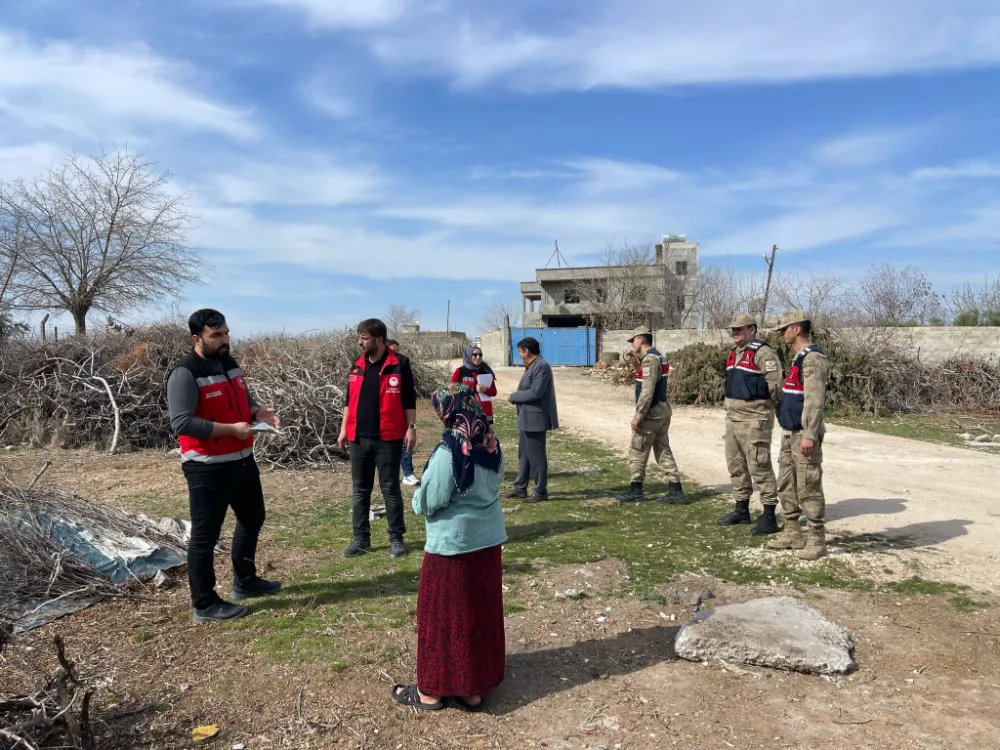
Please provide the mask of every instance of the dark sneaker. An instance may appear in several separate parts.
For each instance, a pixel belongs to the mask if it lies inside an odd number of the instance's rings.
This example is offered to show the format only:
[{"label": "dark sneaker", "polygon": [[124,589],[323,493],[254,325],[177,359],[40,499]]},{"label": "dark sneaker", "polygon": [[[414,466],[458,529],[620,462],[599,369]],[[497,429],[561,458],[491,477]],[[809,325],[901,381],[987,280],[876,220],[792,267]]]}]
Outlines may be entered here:
[{"label": "dark sneaker", "polygon": [[371,548],[370,540],[354,539],[348,547],[344,551],[344,556],[350,558],[361,556],[370,550]]},{"label": "dark sneaker", "polygon": [[234,584],[231,594],[231,600],[240,601],[250,598],[261,597],[277,594],[281,589],[283,585],[277,581],[270,581],[257,577],[251,581],[238,585]]},{"label": "dark sneaker", "polygon": [[775,506],[764,506],[764,511],[751,531],[751,535],[765,535],[776,534],[781,530],[777,523],[775,512]]},{"label": "dark sneaker", "polygon": [[528,493],[515,490],[511,490],[501,495],[505,499],[525,499]]},{"label": "dark sneaker", "polygon": [[745,501],[737,501],[733,511],[719,519],[717,523],[721,526],[728,526],[744,524],[751,524],[752,521],[749,509],[749,500]]},{"label": "dark sneaker", "polygon": [[644,500],[643,482],[630,482],[630,490],[618,494],[614,497],[619,503],[628,502],[638,502]]},{"label": "dark sneaker", "polygon": [[401,538],[390,539],[390,555],[394,558],[402,558],[408,554],[408,549],[403,539]]},{"label": "dark sneaker", "polygon": [[211,622],[218,622],[238,619],[246,616],[249,612],[249,606],[242,604],[236,604],[221,600],[216,603],[202,609],[196,609],[193,616],[193,620],[195,624],[199,624]]},{"label": "dark sneaker", "polygon": [[657,498],[657,502],[663,504],[687,505],[690,501],[683,491],[682,487],[680,482],[668,483],[667,493]]}]

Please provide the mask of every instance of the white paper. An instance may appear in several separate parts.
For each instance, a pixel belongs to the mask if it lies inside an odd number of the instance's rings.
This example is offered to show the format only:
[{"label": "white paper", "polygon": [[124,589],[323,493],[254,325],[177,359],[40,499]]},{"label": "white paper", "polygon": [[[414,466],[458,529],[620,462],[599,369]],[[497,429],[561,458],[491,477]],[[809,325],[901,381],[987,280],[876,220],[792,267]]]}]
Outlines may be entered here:
[{"label": "white paper", "polygon": [[[494,377],[493,374],[478,374],[478,383],[483,386],[484,389],[488,389],[492,385]],[[480,393],[480,400],[484,402],[490,402],[492,398],[484,393]]]},{"label": "white paper", "polygon": [[260,422],[252,426],[251,430],[254,432],[264,432],[276,434],[281,434],[280,430],[278,430],[266,423]]}]

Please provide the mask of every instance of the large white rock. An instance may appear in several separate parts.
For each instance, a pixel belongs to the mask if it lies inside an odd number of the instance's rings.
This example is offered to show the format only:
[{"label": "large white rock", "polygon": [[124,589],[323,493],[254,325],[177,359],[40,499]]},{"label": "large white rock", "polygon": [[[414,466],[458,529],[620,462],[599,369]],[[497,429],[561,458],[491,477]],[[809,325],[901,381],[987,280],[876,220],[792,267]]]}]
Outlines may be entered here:
[{"label": "large white rock", "polygon": [[701,611],[681,627],[675,642],[675,652],[682,658],[693,661],[719,660],[814,674],[842,674],[857,668],[852,656],[853,644],[850,634],[842,627],[826,619],[819,611],[792,597],[768,597],[741,604],[728,605]]}]

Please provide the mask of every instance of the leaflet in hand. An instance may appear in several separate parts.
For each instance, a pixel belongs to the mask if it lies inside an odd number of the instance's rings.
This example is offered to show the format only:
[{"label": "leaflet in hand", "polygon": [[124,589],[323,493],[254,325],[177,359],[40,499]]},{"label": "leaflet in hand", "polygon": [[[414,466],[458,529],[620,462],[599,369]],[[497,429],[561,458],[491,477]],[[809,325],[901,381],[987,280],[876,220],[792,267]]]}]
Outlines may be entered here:
[{"label": "leaflet in hand", "polygon": [[251,431],[256,432],[263,433],[282,434],[279,430],[266,423],[262,422],[258,422],[252,426]]},{"label": "leaflet in hand", "polygon": [[[493,382],[494,378],[492,374],[485,373],[478,375],[478,383],[485,389],[489,389]],[[493,400],[492,398],[484,393],[479,393],[480,400],[485,402]]]}]

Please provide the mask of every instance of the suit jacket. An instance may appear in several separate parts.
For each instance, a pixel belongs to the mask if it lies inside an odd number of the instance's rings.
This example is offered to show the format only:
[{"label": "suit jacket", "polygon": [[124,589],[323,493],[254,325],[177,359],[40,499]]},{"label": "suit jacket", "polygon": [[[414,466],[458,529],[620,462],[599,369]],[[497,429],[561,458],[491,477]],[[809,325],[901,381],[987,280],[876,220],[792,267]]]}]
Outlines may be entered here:
[{"label": "suit jacket", "polygon": [[553,376],[551,366],[540,356],[527,368],[518,385],[518,389],[510,394],[510,402],[517,405],[518,413],[517,425],[519,430],[525,432],[545,432],[559,428]]}]

